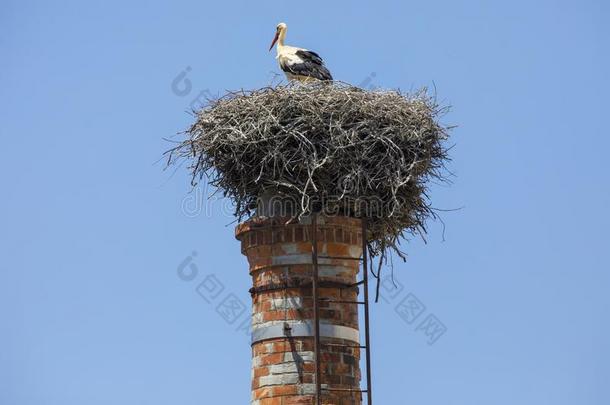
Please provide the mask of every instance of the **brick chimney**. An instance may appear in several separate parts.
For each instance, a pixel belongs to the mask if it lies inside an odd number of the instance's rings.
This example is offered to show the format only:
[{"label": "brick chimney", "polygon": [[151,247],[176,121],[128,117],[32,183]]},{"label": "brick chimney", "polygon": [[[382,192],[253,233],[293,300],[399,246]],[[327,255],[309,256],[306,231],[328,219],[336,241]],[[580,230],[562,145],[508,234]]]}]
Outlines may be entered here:
[{"label": "brick chimney", "polygon": [[[316,380],[312,278],[313,269],[311,217],[302,218],[300,222],[287,224],[287,219],[258,217],[236,226],[236,237],[241,243],[241,251],[247,257],[253,282],[252,295],[252,405],[315,404]],[[357,275],[360,261],[334,258],[339,257],[360,258],[362,251],[362,229],[360,219],[344,217],[326,217],[321,215],[316,218],[318,261],[318,288],[320,329],[320,358],[322,405],[349,405],[362,403],[362,393],[353,391],[360,388],[360,342],[358,322],[358,304],[324,301],[358,301]]]}]

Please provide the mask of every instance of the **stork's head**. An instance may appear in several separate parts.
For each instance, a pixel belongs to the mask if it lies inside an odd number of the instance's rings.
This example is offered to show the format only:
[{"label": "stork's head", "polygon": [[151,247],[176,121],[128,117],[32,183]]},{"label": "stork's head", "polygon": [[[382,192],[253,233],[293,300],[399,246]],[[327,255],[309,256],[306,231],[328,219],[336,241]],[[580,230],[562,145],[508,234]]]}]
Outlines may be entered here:
[{"label": "stork's head", "polygon": [[270,47],[269,50],[270,52],[273,48],[278,39],[281,39],[280,44],[283,44],[283,40],[287,29],[287,25],[282,22],[278,24],[276,28],[276,32]]}]

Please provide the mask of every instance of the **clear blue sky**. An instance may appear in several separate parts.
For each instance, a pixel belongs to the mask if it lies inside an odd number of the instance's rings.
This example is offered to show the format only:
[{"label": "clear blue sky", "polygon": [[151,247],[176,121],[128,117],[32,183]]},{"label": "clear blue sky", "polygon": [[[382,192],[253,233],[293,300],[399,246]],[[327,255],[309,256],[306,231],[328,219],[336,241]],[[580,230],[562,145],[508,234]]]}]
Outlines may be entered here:
[{"label": "clear blue sky", "polygon": [[[397,279],[403,287],[396,297],[372,307],[376,404],[461,405],[601,405],[610,404],[610,305],[608,128],[610,8],[606,1],[417,1],[338,2],[313,0],[293,6],[291,2],[218,2],[28,1],[4,0],[0,6],[0,133],[2,137],[0,219],[0,405],[87,405],[247,404],[250,391],[250,351],[247,336],[236,330],[243,317],[230,324],[196,290],[211,273],[226,287],[218,299],[232,295],[249,306],[247,265],[235,240],[226,201],[215,201],[207,214],[193,199],[185,169],[163,172],[163,163],[155,163],[168,145],[164,140],[190,124],[189,105],[200,92],[221,93],[227,89],[254,88],[268,84],[277,70],[274,55],[266,52],[278,21],[289,24],[288,42],[320,52],[336,78],[356,84],[372,78],[371,85],[408,90],[435,83],[440,98],[455,106],[444,121],[460,126],[453,132],[455,185],[432,188],[431,196],[437,208],[465,208],[444,214],[445,242],[440,222],[431,224],[428,245],[416,240],[406,245],[410,261],[396,266]],[[408,324],[394,309],[406,297],[416,297],[426,308],[420,317]],[[431,314],[447,328],[433,345],[417,325]],[[182,97],[172,90],[172,82],[186,67],[192,88]],[[182,263],[197,272],[193,281],[179,279],[176,268]]]}]

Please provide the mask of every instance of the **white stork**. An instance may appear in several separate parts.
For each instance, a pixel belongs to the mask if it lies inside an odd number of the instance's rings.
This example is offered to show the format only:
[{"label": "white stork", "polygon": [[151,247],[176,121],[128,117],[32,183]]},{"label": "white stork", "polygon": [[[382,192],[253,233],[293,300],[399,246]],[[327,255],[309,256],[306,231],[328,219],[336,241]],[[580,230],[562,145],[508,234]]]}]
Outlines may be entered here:
[{"label": "white stork", "polygon": [[284,72],[289,80],[305,81],[320,80],[333,80],[332,76],[328,69],[325,67],[322,59],[317,53],[301,48],[285,45],[285,39],[287,26],[284,22],[277,25],[275,36],[268,51],[272,49],[277,42],[277,59],[280,67]]}]

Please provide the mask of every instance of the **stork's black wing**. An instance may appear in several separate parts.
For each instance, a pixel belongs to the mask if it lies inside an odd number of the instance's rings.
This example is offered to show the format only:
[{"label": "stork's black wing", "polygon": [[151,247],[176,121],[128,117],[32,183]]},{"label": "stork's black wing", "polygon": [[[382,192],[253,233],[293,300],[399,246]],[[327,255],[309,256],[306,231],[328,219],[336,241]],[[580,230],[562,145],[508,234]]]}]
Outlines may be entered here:
[{"label": "stork's black wing", "polygon": [[320,80],[333,80],[332,76],[328,69],[324,65],[322,58],[316,53],[312,51],[300,50],[295,53],[303,62],[301,63],[295,63],[282,65],[282,69],[286,72],[296,75],[311,77]]}]

